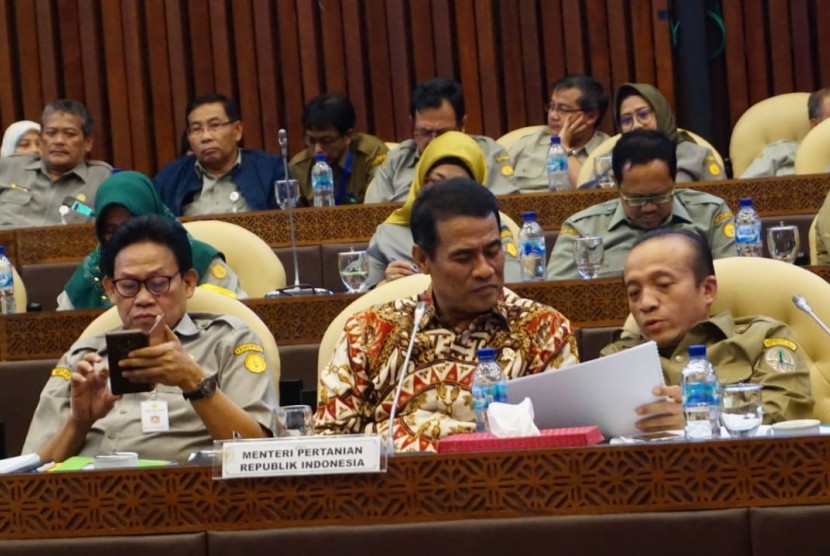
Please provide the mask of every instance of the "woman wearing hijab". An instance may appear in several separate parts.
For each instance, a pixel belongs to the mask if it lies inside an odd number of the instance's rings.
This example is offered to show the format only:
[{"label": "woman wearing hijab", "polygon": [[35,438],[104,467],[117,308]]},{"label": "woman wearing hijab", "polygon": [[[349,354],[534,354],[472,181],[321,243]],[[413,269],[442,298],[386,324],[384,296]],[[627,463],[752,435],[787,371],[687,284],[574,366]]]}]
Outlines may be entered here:
[{"label": "woman wearing hijab", "polygon": [[[108,308],[111,304],[102,286],[103,273],[99,265],[102,244],[109,238],[115,229],[131,217],[152,214],[176,219],[162,201],[153,182],[145,175],[132,171],[123,171],[111,175],[101,185],[95,197],[95,231],[100,243],[73,274],[58,298],[58,310]],[[223,254],[208,244],[190,237],[193,259],[193,265],[199,276],[198,285],[241,299],[248,297],[240,286],[238,278],[232,269],[225,264]]]},{"label": "woman wearing hijab", "polygon": [[678,130],[673,113],[666,98],[652,85],[640,83],[626,83],[619,87],[615,96],[614,111],[615,119],[621,134],[636,129],[648,129],[660,131],[669,137],[677,146],[677,160],[678,164],[676,182],[704,181],[725,179],[725,173],[709,148],[697,144],[691,136],[685,132]]},{"label": "woman wearing hijab", "polygon": [[41,126],[36,122],[25,120],[12,123],[6,130],[0,146],[0,157],[5,157],[15,154],[29,154],[40,156],[40,136]]},{"label": "woman wearing hijab", "polygon": [[[405,203],[377,227],[367,250],[369,261],[368,287],[374,286],[383,281],[392,280],[419,272],[411,255],[413,243],[410,227],[410,219],[412,207],[420,192],[436,183],[455,177],[470,178],[483,185],[488,177],[485,155],[474,139],[465,133],[449,131],[432,140],[422,154],[417,165],[414,179]],[[518,262],[512,235],[507,227],[502,224],[502,238],[507,242],[505,266],[506,281],[517,281]]]}]

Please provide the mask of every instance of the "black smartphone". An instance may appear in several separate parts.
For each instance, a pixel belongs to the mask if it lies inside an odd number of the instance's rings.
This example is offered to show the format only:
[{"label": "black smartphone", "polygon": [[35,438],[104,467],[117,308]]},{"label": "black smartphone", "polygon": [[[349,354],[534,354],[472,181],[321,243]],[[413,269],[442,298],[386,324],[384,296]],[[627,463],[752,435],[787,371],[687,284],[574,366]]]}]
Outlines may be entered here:
[{"label": "black smartphone", "polygon": [[152,385],[148,383],[137,383],[131,382],[124,377],[119,362],[127,358],[130,352],[149,345],[149,336],[141,330],[123,330],[105,334],[109,367],[111,392],[116,395],[152,391]]}]

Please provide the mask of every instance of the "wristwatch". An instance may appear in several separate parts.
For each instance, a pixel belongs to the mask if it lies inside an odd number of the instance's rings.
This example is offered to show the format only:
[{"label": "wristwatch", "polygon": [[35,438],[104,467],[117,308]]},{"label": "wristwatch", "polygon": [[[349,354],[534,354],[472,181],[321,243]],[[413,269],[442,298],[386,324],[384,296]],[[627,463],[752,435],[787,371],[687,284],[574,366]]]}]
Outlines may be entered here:
[{"label": "wristwatch", "polygon": [[182,394],[184,399],[188,401],[195,401],[210,397],[214,394],[218,386],[218,377],[216,374],[212,374],[201,379],[197,385],[195,390],[188,392],[183,392]]}]

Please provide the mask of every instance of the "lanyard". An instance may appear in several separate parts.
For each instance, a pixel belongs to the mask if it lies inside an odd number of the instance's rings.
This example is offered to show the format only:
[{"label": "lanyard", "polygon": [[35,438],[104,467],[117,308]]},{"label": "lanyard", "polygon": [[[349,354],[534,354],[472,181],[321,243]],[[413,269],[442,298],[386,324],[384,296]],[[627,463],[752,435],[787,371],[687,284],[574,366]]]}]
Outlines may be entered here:
[{"label": "lanyard", "polygon": [[352,204],[356,202],[354,195],[350,193],[346,193],[346,187],[351,176],[353,159],[353,152],[349,150],[346,157],[345,166],[342,174],[339,180],[336,198],[336,204],[339,205],[344,204],[344,200],[347,204]]}]

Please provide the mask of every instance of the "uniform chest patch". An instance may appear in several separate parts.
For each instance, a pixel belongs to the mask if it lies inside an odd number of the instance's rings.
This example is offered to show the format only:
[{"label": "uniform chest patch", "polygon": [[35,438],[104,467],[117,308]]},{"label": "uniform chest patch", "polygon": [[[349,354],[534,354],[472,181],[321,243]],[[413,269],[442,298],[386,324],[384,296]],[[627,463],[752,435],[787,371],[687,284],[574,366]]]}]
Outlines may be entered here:
[{"label": "uniform chest patch", "polygon": [[791,372],[795,370],[796,366],[794,353],[790,350],[781,346],[777,346],[767,350],[765,357],[766,362],[775,370],[779,372]]}]

